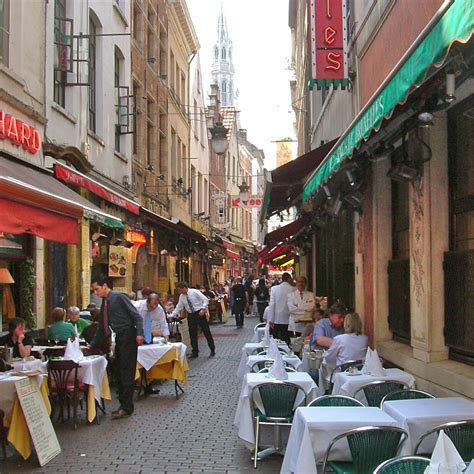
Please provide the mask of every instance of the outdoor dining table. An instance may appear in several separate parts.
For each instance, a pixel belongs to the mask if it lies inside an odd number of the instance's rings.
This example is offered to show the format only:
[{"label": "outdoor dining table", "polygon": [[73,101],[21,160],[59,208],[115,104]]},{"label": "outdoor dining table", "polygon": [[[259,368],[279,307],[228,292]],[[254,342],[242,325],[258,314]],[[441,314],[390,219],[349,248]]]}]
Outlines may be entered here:
[{"label": "outdoor dining table", "polygon": [[[347,372],[340,372],[335,374],[334,379],[334,384],[332,394],[349,396],[353,397],[356,391],[362,386],[371,382],[388,380],[401,382],[406,384],[411,388],[415,388],[415,378],[410,374],[398,368],[393,368],[389,369],[385,369],[385,376],[374,376],[367,374],[361,374],[353,375]],[[356,394],[356,398],[360,401],[365,404],[367,403],[364,393],[361,391]]]},{"label": "outdoor dining table", "polygon": [[[255,342],[251,342],[245,344],[242,349],[242,357],[252,355],[257,349],[261,349],[263,346],[259,343]],[[287,353],[291,352],[288,346],[285,342],[280,342],[276,344],[280,350],[281,349]],[[263,348],[268,349],[268,346]]]},{"label": "outdoor dining table", "polygon": [[137,366],[135,379],[140,381],[140,391],[142,387],[146,388],[151,381],[156,380],[174,380],[175,386],[176,397],[178,397],[178,390],[184,393],[184,391],[178,382],[186,384],[187,380],[186,373],[189,369],[188,362],[186,356],[187,345],[180,343],[168,343],[164,344],[160,343],[158,344],[151,344],[139,346],[137,354]]},{"label": "outdoor dining table", "polygon": [[[317,474],[317,463],[322,463],[329,444],[336,436],[355,428],[366,426],[399,426],[399,422],[377,407],[302,407],[297,409],[293,421],[280,473],[311,474]],[[342,440],[334,445],[330,459],[336,459],[340,461],[346,461],[351,459],[349,447],[346,440]]]},{"label": "outdoor dining table", "polygon": [[[250,372],[254,364],[268,360],[268,356],[262,355],[251,355],[247,357],[242,357],[238,368],[237,375],[239,378],[243,378],[245,374]],[[302,371],[302,363],[300,359],[295,355],[288,355],[283,357],[283,361],[288,365],[292,367],[298,371]]]},{"label": "outdoor dining table", "polygon": [[[252,389],[259,384],[271,382],[277,380],[266,376],[268,375],[264,373],[247,373],[244,377],[234,420],[234,424],[238,430],[238,435],[246,447],[251,451],[254,447],[255,438],[254,431],[253,408],[251,402],[251,397]],[[314,381],[307,373],[301,372],[289,372],[287,382],[295,384],[301,387],[306,395],[306,400],[296,400],[296,404],[309,401],[316,397],[317,387]],[[271,428],[262,425],[260,438],[262,441],[262,446],[269,435],[273,436]]]},{"label": "outdoor dining table", "polygon": [[[26,420],[23,413],[20,402],[17,395],[15,383],[27,376],[22,376],[12,375],[15,371],[0,374],[0,407],[5,413],[4,425],[8,428],[7,440],[25,460],[29,458],[31,454],[31,447],[29,431]],[[51,414],[51,407],[48,395],[47,378],[43,375],[39,375],[34,377],[39,386],[41,397],[46,409],[47,413]]]},{"label": "outdoor dining table", "polygon": [[[398,421],[399,425],[408,432],[408,438],[402,449],[401,454],[406,455],[414,454],[414,450],[420,438],[423,434],[441,424],[456,421],[461,421],[469,419],[474,419],[474,402],[461,397],[447,397],[445,398],[419,399],[410,400],[388,401],[383,404],[383,410],[393,418]],[[428,436],[423,442],[418,451],[420,453],[432,453],[437,437],[435,436]]]}]

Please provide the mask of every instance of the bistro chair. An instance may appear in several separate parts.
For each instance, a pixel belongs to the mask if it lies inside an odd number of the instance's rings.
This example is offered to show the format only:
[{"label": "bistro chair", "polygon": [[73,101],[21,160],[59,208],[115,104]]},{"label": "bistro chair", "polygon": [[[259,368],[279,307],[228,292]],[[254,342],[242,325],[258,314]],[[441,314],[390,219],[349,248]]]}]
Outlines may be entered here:
[{"label": "bistro chair", "polygon": [[258,334],[257,333],[258,328],[265,327],[267,323],[263,322],[261,323],[259,323],[255,325],[253,330],[254,334]]},{"label": "bistro chair", "polygon": [[78,372],[79,364],[71,360],[63,360],[59,361],[53,360],[48,360],[48,385],[52,409],[51,418],[53,419],[57,408],[59,408],[59,419],[64,422],[64,409],[67,408],[68,420],[70,417],[70,409],[72,404],[73,414],[73,429],[77,429],[77,406],[80,404],[82,408],[82,401],[86,392],[86,386],[78,381]]},{"label": "bistro chair", "polygon": [[7,429],[4,425],[4,419],[5,415],[4,411],[0,409],[0,440],[2,447],[3,460],[5,461],[7,456],[6,455],[6,447],[8,442],[7,439],[8,430]]},{"label": "bistro chair", "polygon": [[[253,355],[267,356],[268,354],[268,348],[265,348],[261,347],[263,348],[258,348],[253,351],[252,354]],[[281,355],[285,356],[289,355],[283,349],[279,348],[278,350]]]},{"label": "bistro chair", "polygon": [[375,469],[373,474],[423,474],[430,463],[430,459],[425,457],[417,456],[401,456],[386,461],[381,464]]},{"label": "bistro chair", "polygon": [[273,363],[274,362],[273,359],[263,359],[265,360],[257,361],[251,366],[250,372],[258,372],[263,369],[265,368],[265,363],[269,361]]},{"label": "bistro chair", "polygon": [[406,389],[402,390],[398,390],[391,392],[384,396],[381,402],[380,408],[383,408],[383,404],[388,401],[409,400],[417,399],[421,399],[436,398],[432,394],[423,391],[412,389]]},{"label": "bistro chair", "polygon": [[[251,396],[251,402],[253,409],[255,428],[254,467],[256,469],[258,461],[271,454],[281,452],[280,439],[280,426],[291,426],[296,408],[302,403],[305,402],[306,394],[302,388],[295,384],[283,381],[276,381],[259,384],[252,389]],[[266,449],[260,452],[258,450],[259,446],[260,426],[263,425],[274,426],[274,446]],[[301,398],[301,403],[297,403],[299,394]],[[261,404],[257,402],[261,400]]]},{"label": "bistro chair", "polygon": [[[397,455],[399,448],[407,438],[407,433],[400,428],[389,426],[368,426],[354,429],[336,436],[330,443],[327,449],[323,463],[322,473],[326,473],[326,467],[329,466],[334,472],[342,474],[355,473],[372,473],[375,468],[384,461]],[[335,460],[331,461],[328,460],[334,445],[339,441],[346,438],[351,453],[352,461],[344,462]]]},{"label": "bistro chair", "polygon": [[48,348],[43,351],[43,354],[46,359],[49,359],[53,357],[63,357],[65,352],[66,346],[60,348],[59,347],[55,348]]},{"label": "bistro chair", "polygon": [[364,407],[363,403],[358,400],[354,398],[342,395],[323,395],[313,400],[308,403],[307,407]]},{"label": "bistro chair", "polygon": [[421,445],[425,438],[434,433],[439,433],[440,429],[444,431],[446,435],[450,438],[463,460],[463,461],[468,462],[474,458],[474,419],[469,420],[450,422],[436,426],[436,427],[430,430],[421,436],[414,450],[414,454],[416,455]]},{"label": "bistro chair", "polygon": [[[288,365],[285,365],[285,371],[288,373],[293,373],[298,371],[293,367]],[[264,367],[257,372],[259,373],[267,373],[271,371],[271,369]]]},{"label": "bistro chair", "polygon": [[367,405],[373,407],[380,407],[383,398],[390,392],[402,390],[409,387],[404,383],[399,381],[391,380],[378,380],[364,385],[357,390],[355,392],[353,396],[357,399],[356,394],[363,391],[367,401]]},{"label": "bistro chair", "polygon": [[331,372],[329,380],[329,392],[332,392],[332,390],[334,383],[334,378],[336,373],[345,371],[349,368],[351,367],[355,367],[359,370],[361,370],[364,364],[365,363],[361,360],[351,360],[344,363],[337,365]]}]

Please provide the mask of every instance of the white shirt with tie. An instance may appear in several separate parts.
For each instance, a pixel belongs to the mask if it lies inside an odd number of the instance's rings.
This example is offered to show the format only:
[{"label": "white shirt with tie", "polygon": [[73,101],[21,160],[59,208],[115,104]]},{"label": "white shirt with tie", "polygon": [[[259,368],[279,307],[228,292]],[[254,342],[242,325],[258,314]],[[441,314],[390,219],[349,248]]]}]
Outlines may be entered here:
[{"label": "white shirt with tie", "polygon": [[287,282],[283,282],[278,285],[271,288],[270,300],[268,308],[267,321],[277,324],[281,324],[285,325],[289,324],[289,313],[287,300],[288,294],[294,292],[295,288]]},{"label": "white shirt with tie", "polygon": [[148,313],[150,313],[152,321],[152,333],[155,331],[160,331],[161,335],[167,337],[171,334],[170,333],[165,313],[160,304],[153,311],[149,311],[147,304],[147,300],[141,300],[137,301],[132,301],[132,303],[135,307],[139,313],[143,320],[144,328],[146,319]]},{"label": "white shirt with tie", "polygon": [[207,297],[199,290],[195,289],[188,289],[187,294],[181,294],[179,298],[178,303],[175,308],[170,317],[174,317],[179,314],[181,310],[185,310],[191,314],[207,308],[209,301]]},{"label": "white shirt with tie", "polygon": [[302,291],[296,290],[289,294],[288,293],[287,303],[290,314],[288,330],[302,333],[307,323],[299,323],[298,319],[311,319],[316,302],[314,293],[310,291]]}]

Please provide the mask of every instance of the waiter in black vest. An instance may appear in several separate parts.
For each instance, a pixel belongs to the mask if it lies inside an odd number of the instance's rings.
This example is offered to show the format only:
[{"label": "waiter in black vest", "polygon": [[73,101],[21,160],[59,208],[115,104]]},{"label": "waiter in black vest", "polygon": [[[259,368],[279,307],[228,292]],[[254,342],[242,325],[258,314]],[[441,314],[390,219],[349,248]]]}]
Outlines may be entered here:
[{"label": "waiter in black vest", "polygon": [[143,320],[127,296],[121,293],[112,291],[111,279],[104,277],[93,279],[92,287],[96,295],[103,299],[99,324],[95,337],[91,342],[91,347],[96,347],[111,336],[111,331],[115,331],[115,360],[117,368],[119,408],[112,412],[112,419],[119,419],[129,417],[134,411],[133,399],[135,384],[135,375],[137,359],[137,347],[144,343],[143,330]]}]

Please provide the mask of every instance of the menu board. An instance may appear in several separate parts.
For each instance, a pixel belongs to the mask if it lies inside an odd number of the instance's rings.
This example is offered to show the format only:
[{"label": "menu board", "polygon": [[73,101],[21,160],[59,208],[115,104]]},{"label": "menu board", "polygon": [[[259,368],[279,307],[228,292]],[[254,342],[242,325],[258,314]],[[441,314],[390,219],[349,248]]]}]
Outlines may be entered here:
[{"label": "menu board", "polygon": [[125,277],[127,272],[127,254],[126,256],[127,249],[122,246],[109,246],[109,277]]},{"label": "menu board", "polygon": [[24,377],[15,383],[16,390],[27,425],[39,460],[40,466],[44,466],[61,452],[60,446],[55,432],[38,387],[35,377]]}]

